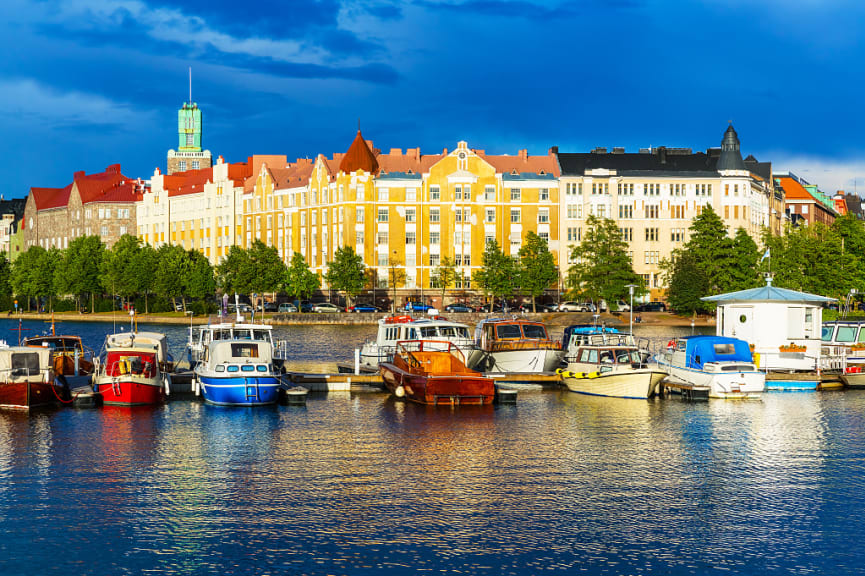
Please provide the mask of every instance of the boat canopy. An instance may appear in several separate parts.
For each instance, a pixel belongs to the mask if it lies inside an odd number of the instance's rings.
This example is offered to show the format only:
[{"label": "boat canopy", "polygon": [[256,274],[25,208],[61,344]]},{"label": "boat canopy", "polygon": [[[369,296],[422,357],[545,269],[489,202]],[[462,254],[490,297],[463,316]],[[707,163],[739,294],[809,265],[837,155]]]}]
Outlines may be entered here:
[{"label": "boat canopy", "polygon": [[734,338],[719,336],[693,336],[680,339],[676,349],[681,349],[684,343],[688,368],[701,369],[706,363],[715,362],[744,362],[753,363],[751,349],[746,341]]},{"label": "boat canopy", "polygon": [[157,361],[164,362],[170,358],[168,351],[166,334],[151,332],[130,332],[128,333],[117,333],[108,336],[106,340],[106,348],[135,348],[152,349],[157,352]]},{"label": "boat canopy", "polygon": [[209,363],[211,366],[223,363],[270,363],[272,360],[272,347],[268,341],[260,341],[241,339],[239,340],[225,340],[213,341],[209,346]]},{"label": "boat canopy", "polygon": [[565,328],[563,333],[562,346],[563,349],[568,349],[571,340],[573,336],[587,336],[601,334],[618,334],[619,332],[616,328],[592,324],[575,324]]},{"label": "boat canopy", "polygon": [[48,369],[51,365],[51,351],[47,348],[25,347],[12,347],[0,348],[0,372],[5,373],[13,373],[13,375],[35,375],[39,374],[41,369]]}]

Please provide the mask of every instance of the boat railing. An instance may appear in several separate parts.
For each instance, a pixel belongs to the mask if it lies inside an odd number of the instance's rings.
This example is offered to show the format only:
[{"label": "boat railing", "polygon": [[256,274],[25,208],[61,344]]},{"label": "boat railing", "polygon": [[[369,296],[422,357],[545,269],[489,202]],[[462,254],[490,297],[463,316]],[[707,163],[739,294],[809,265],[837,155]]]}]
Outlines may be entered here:
[{"label": "boat railing", "polygon": [[0,370],[0,381],[6,382],[15,381],[20,382],[22,378],[30,378],[38,376],[42,382],[50,382],[52,379],[52,369],[42,368],[34,371],[26,368],[8,368]]},{"label": "boat railing", "polygon": [[530,350],[537,349],[560,350],[561,348],[559,341],[536,339],[516,339],[512,340],[496,340],[489,342],[489,352],[495,352],[515,350]]},{"label": "boat railing", "polygon": [[102,375],[110,377],[127,376],[140,376],[146,378],[150,378],[154,377],[153,363],[149,361],[132,362],[131,360],[118,359],[104,366]]},{"label": "boat railing", "polygon": [[453,342],[441,340],[410,340],[397,342],[395,354],[399,355],[406,360],[406,362],[415,367],[420,367],[421,363],[414,355],[414,353],[435,351],[436,352],[448,352],[463,363],[465,363],[465,357],[462,351]]},{"label": "boat railing", "polygon": [[289,341],[287,340],[278,339],[273,342],[273,350],[272,354],[274,359],[286,361],[289,357]]}]

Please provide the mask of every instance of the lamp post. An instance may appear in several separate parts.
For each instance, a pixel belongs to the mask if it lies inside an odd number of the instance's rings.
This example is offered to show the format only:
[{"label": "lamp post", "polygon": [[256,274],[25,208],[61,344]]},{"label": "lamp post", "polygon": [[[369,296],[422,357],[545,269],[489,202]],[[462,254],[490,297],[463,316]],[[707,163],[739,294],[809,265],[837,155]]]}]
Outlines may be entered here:
[{"label": "lamp post", "polygon": [[626,286],[629,290],[630,303],[629,308],[629,331],[632,336],[633,334],[633,302],[634,288],[637,286],[633,284],[629,284]]}]

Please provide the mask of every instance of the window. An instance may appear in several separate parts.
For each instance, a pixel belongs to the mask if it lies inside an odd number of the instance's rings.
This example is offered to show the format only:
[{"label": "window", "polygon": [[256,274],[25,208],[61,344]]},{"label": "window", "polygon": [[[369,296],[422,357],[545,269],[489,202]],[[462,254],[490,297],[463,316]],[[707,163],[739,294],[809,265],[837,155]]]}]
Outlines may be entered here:
[{"label": "window", "polygon": [[406,201],[416,201],[416,188],[409,188],[407,189],[406,190]]},{"label": "window", "polygon": [[685,217],[684,213],[685,213],[685,206],[671,206],[671,217],[678,219],[684,219]]},{"label": "window", "polygon": [[380,267],[387,267],[389,263],[388,262],[388,257],[387,253],[379,253],[378,256],[377,260],[379,268]]},{"label": "window", "polygon": [[485,222],[486,222],[490,223],[495,222],[495,209],[489,208],[485,210]]},{"label": "window", "polygon": [[431,267],[435,267],[439,266],[440,260],[440,255],[436,254],[431,254],[429,258],[429,264]]},{"label": "window", "polygon": [[440,221],[440,209],[438,208],[431,208],[430,211],[430,223],[439,223]]},{"label": "window", "polygon": [[356,237],[355,243],[358,245],[363,245],[364,243],[364,231],[356,231],[355,234],[355,239]]},{"label": "window", "polygon": [[455,222],[460,224],[463,220],[463,209],[461,208],[456,208],[455,211]]},{"label": "window", "polygon": [[429,197],[430,201],[436,201],[440,199],[440,187],[438,186],[431,186],[429,190]]},{"label": "window", "polygon": [[621,183],[621,181],[618,185],[618,195],[634,195],[634,184],[630,183]]},{"label": "window", "polygon": [[517,188],[512,188],[510,193],[510,197],[511,201],[517,201],[517,202],[521,200],[521,189]]},{"label": "window", "polygon": [[[186,161],[181,160],[179,163],[179,171],[181,171],[182,172],[187,170],[187,165]],[[186,135],[189,137],[192,135]]]},{"label": "window", "polygon": [[416,256],[415,252],[408,252],[405,256],[405,263],[406,267],[412,267],[416,266]]},{"label": "window", "polygon": [[569,204],[571,205],[567,205],[567,218],[572,219],[576,219],[581,216],[577,214],[582,211],[577,209],[582,207],[578,205]]},{"label": "window", "polygon": [[655,206],[645,206],[645,218],[654,219],[658,219],[659,208],[656,204]]},{"label": "window", "polygon": [[539,232],[538,234],[539,238],[543,240],[548,246],[549,243],[549,233],[547,232]]},{"label": "window", "polygon": [[644,184],[644,189],[645,195],[652,196],[652,195],[656,196],[660,194],[660,184],[648,183],[650,184]]},{"label": "window", "polygon": [[519,223],[520,221],[521,214],[521,210],[518,208],[512,208],[510,211],[510,222],[513,223]]},{"label": "window", "polygon": [[461,200],[462,198],[462,188],[460,185],[456,185],[454,189],[454,196],[456,200]]},{"label": "window", "polygon": [[618,205],[619,219],[629,219],[633,218],[633,205]]},{"label": "window", "polygon": [[378,222],[388,222],[389,214],[389,209],[387,208],[379,208],[378,211]]},{"label": "window", "polygon": [[[192,169],[194,170],[198,170],[200,167],[200,161],[196,160],[193,160],[191,164],[192,164]],[[192,135],[187,135],[190,136]]]},{"label": "window", "polygon": [[621,228],[620,226],[619,231],[620,231],[622,240],[626,242],[629,242],[633,240],[633,228]]},{"label": "window", "polygon": [[386,231],[379,231],[377,234],[377,243],[381,245],[385,245],[388,244],[388,232]]},{"label": "window", "polygon": [[389,198],[389,190],[386,188],[380,188],[378,191],[378,201],[383,202],[387,202]]},{"label": "window", "polygon": [[567,230],[567,240],[570,242],[577,242],[581,241],[581,228],[577,227],[568,227]]},{"label": "window", "polygon": [[440,232],[435,231],[431,231],[430,234],[430,242],[428,242],[432,245],[435,245],[440,244]]},{"label": "window", "polygon": [[541,208],[538,212],[538,223],[549,223],[549,208]]},{"label": "window", "polygon": [[486,201],[495,201],[495,186],[491,185],[485,186],[484,199]]},{"label": "window", "polygon": [[659,260],[659,251],[646,251],[644,254],[644,264],[657,264]]},{"label": "window", "polygon": [[549,189],[547,188],[541,188],[539,191],[539,200],[542,201],[548,201],[549,199]]},{"label": "window", "polygon": [[[360,207],[356,208],[356,222],[359,223],[363,223],[365,219],[364,211],[364,207]],[[303,226],[304,222],[302,221],[301,223]],[[302,214],[302,220],[303,220],[303,212]]]},{"label": "window", "polygon": [[595,211],[597,216],[601,218],[606,218],[606,205],[600,204],[602,205],[599,205],[595,206]]},{"label": "window", "polygon": [[685,234],[685,228],[673,228],[671,231],[671,242],[683,242]]},{"label": "window", "polygon": [[405,244],[410,245],[414,245],[416,242],[416,234],[413,230],[412,232],[406,232],[405,235]]},{"label": "window", "polygon": [[407,208],[405,212],[405,221],[408,222],[415,222],[416,215],[416,211],[415,208]]},{"label": "window", "polygon": [[467,201],[471,201],[471,189],[470,185],[467,184],[463,186],[463,199]]},{"label": "window", "polygon": [[645,241],[658,241],[659,237],[659,228],[645,228]]}]

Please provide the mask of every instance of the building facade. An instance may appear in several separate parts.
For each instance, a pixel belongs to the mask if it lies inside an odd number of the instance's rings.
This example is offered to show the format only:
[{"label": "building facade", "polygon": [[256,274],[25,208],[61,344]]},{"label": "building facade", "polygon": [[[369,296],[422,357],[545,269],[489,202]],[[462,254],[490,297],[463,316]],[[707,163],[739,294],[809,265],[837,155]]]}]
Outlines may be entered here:
[{"label": "building facade", "polygon": [[819,222],[830,226],[839,214],[836,208],[835,203],[830,197],[820,191],[818,187],[791,173],[776,174],[774,180],[777,187],[784,191],[786,202],[786,211],[792,226],[807,225]]}]

